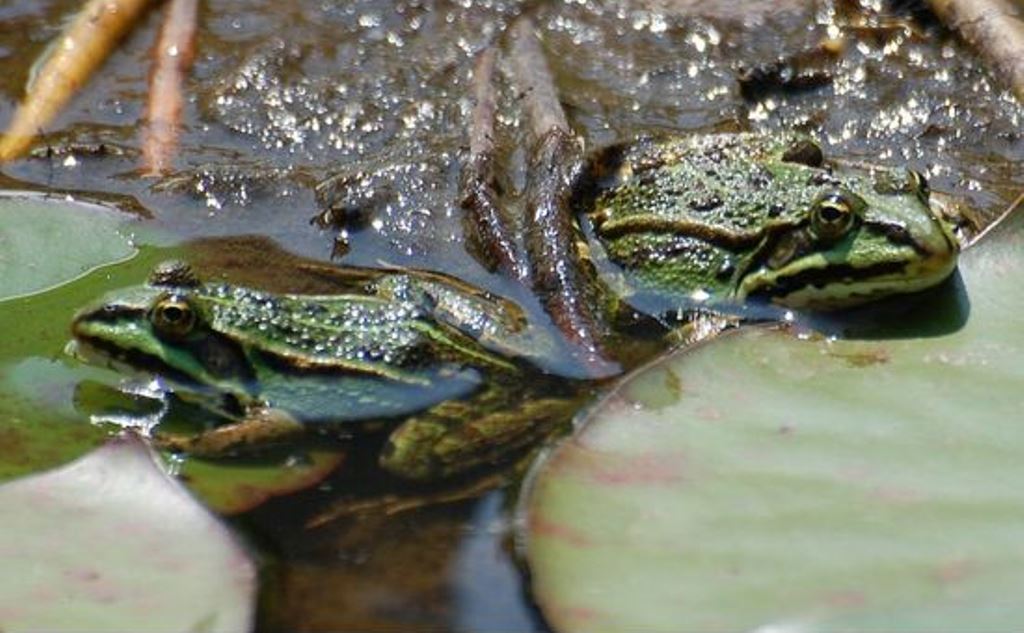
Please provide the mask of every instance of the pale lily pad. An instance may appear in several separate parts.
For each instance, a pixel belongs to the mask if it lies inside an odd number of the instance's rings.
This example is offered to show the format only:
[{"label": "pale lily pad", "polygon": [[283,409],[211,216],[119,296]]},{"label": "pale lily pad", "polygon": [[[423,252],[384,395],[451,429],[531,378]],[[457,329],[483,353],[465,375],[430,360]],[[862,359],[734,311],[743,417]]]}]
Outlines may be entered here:
[{"label": "pale lily pad", "polygon": [[0,486],[0,519],[4,536],[0,544],[0,629],[7,631],[246,631],[252,627],[256,584],[256,569],[234,537],[155,462],[156,457],[134,435],[109,443],[69,465]]},{"label": "pale lily pad", "polygon": [[522,512],[524,550],[532,573],[534,595],[547,619],[558,631],[905,631],[1018,630],[1024,627],[1024,607],[1019,594],[1024,582],[1024,395],[1024,327],[1024,234],[1020,218],[962,256],[961,271],[971,307],[964,327],[940,336],[882,341],[831,341],[776,329],[748,329],[662,361],[630,379],[596,407],[582,431],[561,446],[536,473]]},{"label": "pale lily pad", "polygon": [[100,266],[124,260],[133,256],[137,250],[122,229],[130,216],[110,208],[71,199],[28,194],[11,195],[0,195],[0,300],[36,293],[77,278]]}]

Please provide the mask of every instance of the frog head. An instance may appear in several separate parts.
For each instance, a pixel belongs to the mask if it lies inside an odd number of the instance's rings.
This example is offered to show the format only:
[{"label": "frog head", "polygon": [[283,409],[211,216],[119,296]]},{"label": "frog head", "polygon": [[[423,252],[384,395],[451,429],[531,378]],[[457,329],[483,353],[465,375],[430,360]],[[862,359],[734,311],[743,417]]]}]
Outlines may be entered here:
[{"label": "frog head", "polygon": [[820,310],[846,308],[895,294],[915,292],[940,283],[956,266],[958,247],[951,230],[931,206],[926,180],[918,172],[880,168],[845,168],[827,162],[819,145],[803,135],[719,134],[644,144],[626,154],[615,172],[620,175],[598,197],[591,219],[609,258],[639,290],[673,306],[688,300],[720,302],[766,301],[787,307]]},{"label": "frog head", "polygon": [[177,261],[163,263],[153,271],[147,284],[116,290],[78,311],[72,322],[73,352],[83,359],[96,364],[104,364],[125,373],[159,375],[175,386],[196,393],[229,394],[243,401],[248,399],[253,375],[251,365],[241,345],[216,328],[210,298],[201,292],[201,285],[186,264]]},{"label": "frog head", "polygon": [[762,244],[750,253],[744,269],[734,280],[733,295],[740,299],[762,298],[787,307],[821,310],[847,308],[892,295],[915,292],[934,286],[946,278],[956,266],[959,247],[951,228],[931,206],[927,182],[919,172],[872,169],[865,172],[809,174],[806,185],[814,194],[804,196],[804,207],[791,216],[791,221],[767,230]]}]

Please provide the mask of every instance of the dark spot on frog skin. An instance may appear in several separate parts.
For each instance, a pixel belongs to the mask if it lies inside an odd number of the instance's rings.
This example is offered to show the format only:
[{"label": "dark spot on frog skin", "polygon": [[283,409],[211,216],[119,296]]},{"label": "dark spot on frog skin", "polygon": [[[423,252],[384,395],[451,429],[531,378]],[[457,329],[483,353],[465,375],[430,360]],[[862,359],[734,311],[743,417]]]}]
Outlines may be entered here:
[{"label": "dark spot on frog skin", "polygon": [[766,187],[772,182],[773,178],[771,174],[767,169],[760,168],[752,174],[748,180],[750,187],[754,189],[763,189]]},{"label": "dark spot on frog skin", "polygon": [[712,193],[711,195],[703,198],[694,199],[689,202],[689,207],[696,211],[710,211],[724,204],[720,197]]},{"label": "dark spot on frog skin", "polygon": [[725,155],[721,148],[717,147],[713,147],[705,150],[703,155],[706,159],[715,164],[720,164],[725,160]]}]

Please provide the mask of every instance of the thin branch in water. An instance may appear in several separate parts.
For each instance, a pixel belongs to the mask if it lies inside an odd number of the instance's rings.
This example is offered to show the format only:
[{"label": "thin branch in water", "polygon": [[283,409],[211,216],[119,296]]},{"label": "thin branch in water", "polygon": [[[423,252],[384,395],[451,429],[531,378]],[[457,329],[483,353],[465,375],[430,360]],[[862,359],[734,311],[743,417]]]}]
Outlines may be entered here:
[{"label": "thin branch in water", "polygon": [[513,43],[512,59],[514,76],[518,87],[524,94],[524,104],[534,137],[539,139],[551,130],[558,130],[565,134],[573,134],[558,98],[554,83],[543,52],[537,39],[534,23],[531,19],[524,17],[518,20],[512,29]]},{"label": "thin branch in water", "polygon": [[525,196],[525,238],[533,289],[540,298],[553,321],[568,341],[573,344],[581,360],[593,376],[608,375],[619,370],[605,346],[611,332],[603,314],[604,301],[603,290],[592,264],[581,254],[582,237],[575,222],[572,206],[573,189],[583,166],[582,146],[579,139],[571,130],[560,104],[532,21],[521,17],[513,29],[512,52],[514,82],[523,94],[524,104],[535,140],[531,152]]},{"label": "thin branch in water", "polygon": [[994,66],[995,73],[1002,77],[1020,101],[1024,102],[1024,24],[1021,7],[1007,0],[930,0],[930,6],[949,28],[956,31]]},{"label": "thin branch in water", "polygon": [[26,98],[16,111],[0,143],[0,163],[20,157],[30,146],[37,133],[51,122],[63,107],[103,62],[123,36],[130,30],[148,4],[150,0],[90,0],[47,52],[48,57],[35,78],[28,87]]},{"label": "thin branch in water", "polygon": [[463,223],[468,248],[484,266],[526,284],[529,276],[527,264],[508,221],[500,206],[495,168],[494,126],[496,105],[493,79],[496,51],[489,47],[480,54],[475,65],[472,84],[475,100],[469,132],[470,149],[468,159],[462,171],[460,183],[460,196],[461,206],[465,213]]},{"label": "thin branch in water", "polygon": [[159,37],[154,50],[152,71],[150,76],[145,127],[143,131],[142,156],[142,174],[149,176],[157,176],[165,174],[170,170],[178,143],[179,136],[185,78],[190,70],[194,53],[198,0],[171,0],[168,5]]}]

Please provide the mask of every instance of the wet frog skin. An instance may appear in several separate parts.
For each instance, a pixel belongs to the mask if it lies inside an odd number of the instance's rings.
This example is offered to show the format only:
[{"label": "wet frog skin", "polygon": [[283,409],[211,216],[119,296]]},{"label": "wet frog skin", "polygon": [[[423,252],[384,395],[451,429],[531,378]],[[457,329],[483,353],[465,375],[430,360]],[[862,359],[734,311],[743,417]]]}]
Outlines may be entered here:
[{"label": "wet frog skin", "polygon": [[365,286],[365,294],[315,295],[277,295],[239,286],[201,283],[185,263],[169,261],[153,271],[149,284],[117,291],[78,312],[72,324],[72,353],[83,360],[127,372],[160,375],[177,396],[196,401],[230,422],[190,437],[156,433],[155,442],[163,448],[205,456],[225,455],[276,442],[311,430],[352,435],[394,427],[381,458],[382,467],[413,480],[440,477],[489,461],[498,446],[503,452],[516,448],[566,414],[568,399],[537,395],[551,389],[544,377],[516,358],[545,344],[532,337],[517,306],[434,275],[382,274]]},{"label": "wet frog skin", "polygon": [[[199,396],[204,404],[237,422],[191,437],[156,436],[163,447],[203,455],[224,454],[307,431],[343,428],[348,435],[383,425],[397,426],[381,458],[382,466],[404,477],[423,479],[448,475],[493,460],[503,452],[523,445],[573,410],[569,399],[545,396],[538,360],[557,352],[516,305],[429,272],[381,273],[359,293],[323,296],[279,295],[226,284],[201,284],[183,263],[171,263],[157,269],[147,285],[114,293],[79,313],[71,327],[81,357],[166,377],[177,392]],[[954,268],[958,248],[948,226],[930,210],[925,180],[915,172],[883,169],[845,173],[826,165],[820,148],[808,136],[732,134],[648,141],[598,154],[590,165],[593,183],[584,213],[606,256],[640,293],[656,294],[668,306],[734,303],[757,299],[797,308],[835,309],[893,294],[916,291],[941,282]]]},{"label": "wet frog skin", "polygon": [[[711,309],[763,302],[795,309],[838,310],[896,294],[915,292],[940,283],[955,268],[958,248],[949,226],[932,210],[924,177],[906,170],[843,167],[827,159],[813,138],[796,134],[725,134],[680,136],[621,145],[583,157],[555,99],[527,108],[550,129],[535,129],[521,226],[507,226],[493,182],[493,130],[475,126],[494,117],[474,115],[471,150],[464,174],[463,207],[480,230],[473,234],[483,265],[532,289],[564,341],[551,345],[547,325],[528,320],[520,307],[457,281],[426,272],[381,272],[357,292],[328,296],[279,295],[229,285],[200,283],[184,264],[171,264],[157,270],[147,285],[114,293],[78,313],[71,328],[79,357],[120,369],[162,375],[178,395],[195,398],[230,422],[192,436],[155,435],[164,448],[202,455],[226,454],[312,430],[351,435],[394,427],[379,461],[385,469],[407,478],[432,479],[490,463],[568,419],[578,404],[540,369],[566,350],[583,350],[581,364],[596,378],[622,369],[604,354],[624,346],[614,329],[628,303],[639,311]],[[536,39],[523,20],[518,42]]]},{"label": "wet frog skin", "polygon": [[607,255],[636,291],[660,296],[669,307],[686,298],[695,303],[762,301],[799,309],[828,310],[851,307],[887,296],[923,290],[940,282],[955,268],[958,246],[949,227],[931,208],[926,180],[917,172],[884,168],[842,169],[826,162],[820,147],[810,137],[799,135],[718,134],[648,141],[603,152],[593,170],[607,175],[597,181],[584,211]]}]

